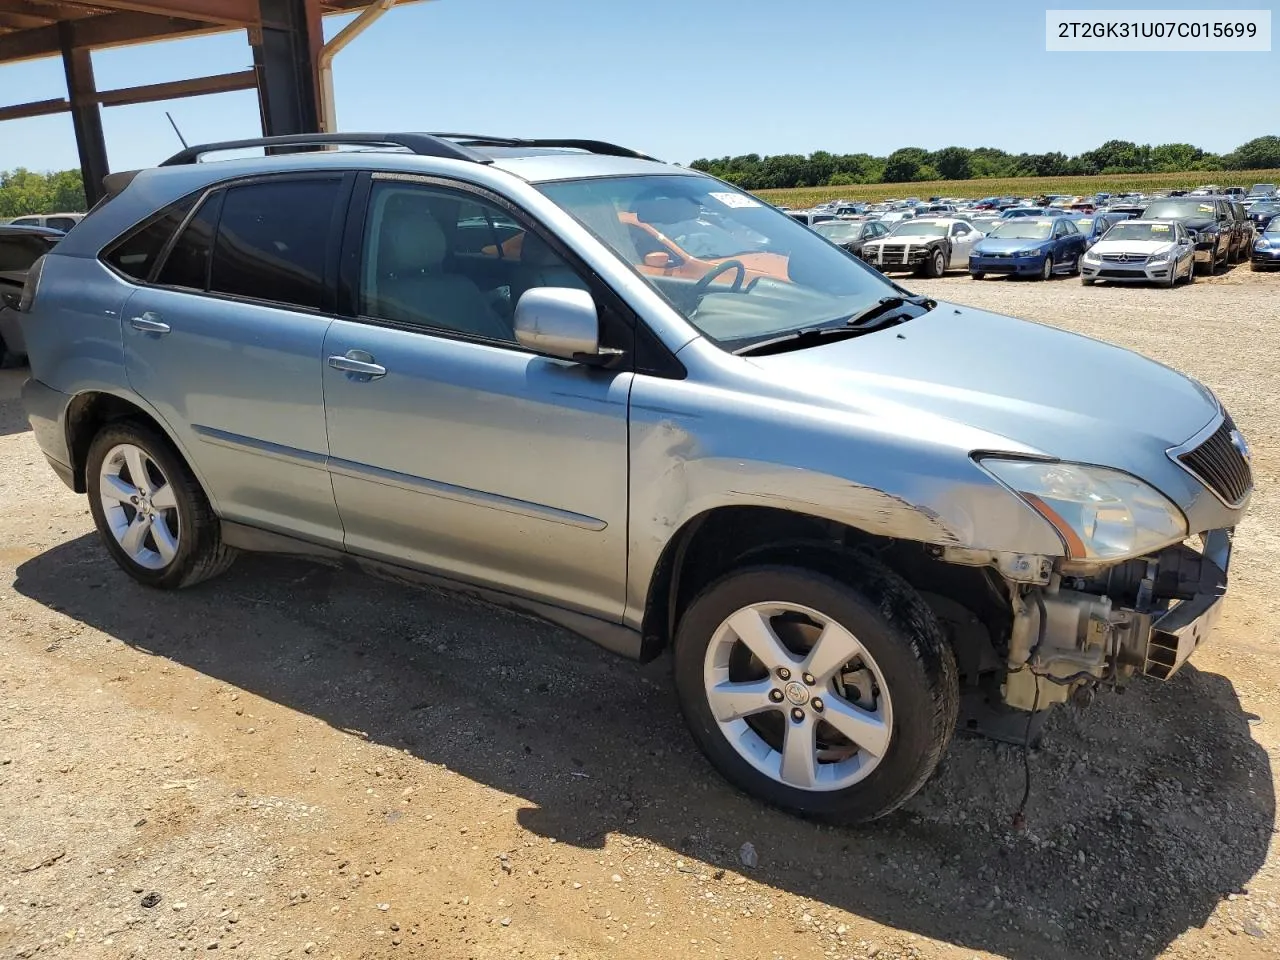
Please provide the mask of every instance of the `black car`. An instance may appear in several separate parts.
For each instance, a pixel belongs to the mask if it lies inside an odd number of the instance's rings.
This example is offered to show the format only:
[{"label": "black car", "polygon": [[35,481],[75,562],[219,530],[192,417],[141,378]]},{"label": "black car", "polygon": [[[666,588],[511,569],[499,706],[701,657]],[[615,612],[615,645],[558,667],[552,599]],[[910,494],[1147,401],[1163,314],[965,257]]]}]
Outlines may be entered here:
[{"label": "black car", "polygon": [[0,225],[0,368],[25,361],[26,347],[18,321],[18,305],[29,268],[63,236],[63,232],[49,228]]},{"label": "black car", "polygon": [[1238,229],[1229,200],[1215,195],[1160,198],[1149,203],[1140,214],[1142,219],[1168,219],[1181,221],[1195,240],[1195,260],[1206,265],[1211,275],[1218,266],[1228,264],[1237,252],[1240,241]]},{"label": "black car", "polygon": [[1276,215],[1280,213],[1280,201],[1263,201],[1254,204],[1248,208],[1248,216],[1253,221],[1257,234],[1262,234]]},{"label": "black car", "polygon": [[811,228],[826,239],[855,255],[859,254],[865,242],[886,235],[891,227],[882,222],[873,220],[862,221],[846,220],[835,220],[816,224]]}]

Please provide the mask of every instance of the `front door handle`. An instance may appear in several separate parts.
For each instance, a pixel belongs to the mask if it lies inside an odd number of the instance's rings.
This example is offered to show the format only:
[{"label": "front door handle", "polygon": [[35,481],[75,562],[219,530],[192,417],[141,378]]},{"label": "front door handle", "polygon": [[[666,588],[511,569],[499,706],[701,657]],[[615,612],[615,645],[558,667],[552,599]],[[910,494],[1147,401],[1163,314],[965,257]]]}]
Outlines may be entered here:
[{"label": "front door handle", "polygon": [[373,356],[365,351],[352,349],[344,355],[335,355],[328,357],[328,365],[337,370],[353,375],[353,379],[362,381],[379,379],[385,376],[387,372],[385,367],[375,362]]},{"label": "front door handle", "polygon": [[161,320],[158,314],[148,311],[139,316],[131,317],[130,324],[134,329],[142,332],[160,335],[168,334],[171,329],[169,325]]}]

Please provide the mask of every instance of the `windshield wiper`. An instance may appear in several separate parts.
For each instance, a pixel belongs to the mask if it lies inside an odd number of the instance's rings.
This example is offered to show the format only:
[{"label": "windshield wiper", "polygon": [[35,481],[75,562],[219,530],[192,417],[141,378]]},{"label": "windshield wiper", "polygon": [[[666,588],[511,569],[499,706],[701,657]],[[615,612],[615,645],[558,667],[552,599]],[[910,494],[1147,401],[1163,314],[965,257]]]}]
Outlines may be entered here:
[{"label": "windshield wiper", "polygon": [[856,327],[860,328],[871,325],[872,322],[906,305],[916,305],[924,308],[926,312],[936,307],[936,302],[928,298],[920,296],[888,296],[882,298],[874,305],[859,313],[853,314],[843,319],[844,324],[849,327]]},{"label": "windshield wiper", "polygon": [[893,312],[907,305],[924,307],[926,312],[936,307],[936,302],[924,297],[887,296],[880,299],[875,305],[858,313],[837,319],[821,326],[803,328],[743,346],[733,351],[734,355],[745,356],[769,355],[807,347],[825,341],[850,338],[868,334],[902,318],[890,316]]}]

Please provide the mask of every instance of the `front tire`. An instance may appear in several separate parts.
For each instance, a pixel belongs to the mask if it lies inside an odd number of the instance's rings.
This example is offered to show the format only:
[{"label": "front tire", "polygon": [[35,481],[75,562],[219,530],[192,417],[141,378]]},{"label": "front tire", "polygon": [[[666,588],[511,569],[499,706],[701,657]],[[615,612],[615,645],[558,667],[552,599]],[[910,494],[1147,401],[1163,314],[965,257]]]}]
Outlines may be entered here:
[{"label": "front tire", "polygon": [[958,683],[955,659],[931,610],[910,585],[872,559],[841,556],[838,578],[796,566],[751,566],[731,572],[704,589],[681,618],[675,641],[675,682],[683,714],[698,745],[721,774],[746,793],[794,813],[847,824],[872,820],[894,811],[919,790],[934,771],[953,733],[958,709]]},{"label": "front tire", "polygon": [[975,272],[971,271],[970,273],[971,279],[976,280],[981,280],[985,278],[985,273],[981,271],[977,271]]},{"label": "front tire", "polygon": [[1041,270],[1039,279],[1046,281],[1052,279],[1054,268],[1054,260],[1052,254],[1047,254],[1044,259]]},{"label": "front tire", "polygon": [[146,423],[120,420],[106,425],[91,443],[86,464],[86,483],[92,516],[109,554],[126,573],[143,584],[164,589],[187,587],[224,572],[234,560],[235,550],[222,543],[220,524],[196,478],[162,433]]},{"label": "front tire", "polygon": [[925,261],[924,272],[927,277],[934,278],[939,278],[944,275],[946,267],[946,260],[944,251],[941,249],[935,249]]},{"label": "front tire", "polygon": [[1190,260],[1186,277],[1185,278],[1187,285],[1194,284],[1196,277],[1196,262],[1193,254]]}]

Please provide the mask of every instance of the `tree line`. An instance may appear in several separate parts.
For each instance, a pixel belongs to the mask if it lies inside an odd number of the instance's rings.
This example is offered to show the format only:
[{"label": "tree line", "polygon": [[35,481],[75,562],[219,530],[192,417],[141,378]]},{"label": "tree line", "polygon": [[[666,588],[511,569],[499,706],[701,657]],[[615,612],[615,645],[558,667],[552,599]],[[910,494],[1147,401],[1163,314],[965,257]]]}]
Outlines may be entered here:
[{"label": "tree line", "polygon": [[748,190],[944,180],[964,180],[990,178],[1267,169],[1280,168],[1280,135],[1256,137],[1227,154],[1214,154],[1187,143],[1169,143],[1155,146],[1114,139],[1095,149],[1071,157],[1061,152],[1012,154],[992,147],[971,148],[951,146],[932,152],[918,147],[903,147],[883,158],[864,153],[840,154],[818,151],[806,156],[794,154],[763,156],[756,154],[693,161],[690,167],[719,177]]},{"label": "tree line", "polygon": [[11,171],[0,171],[0,221],[25,215],[61,212],[82,212],[87,208],[81,172],[77,170],[41,173],[19,168]]}]

